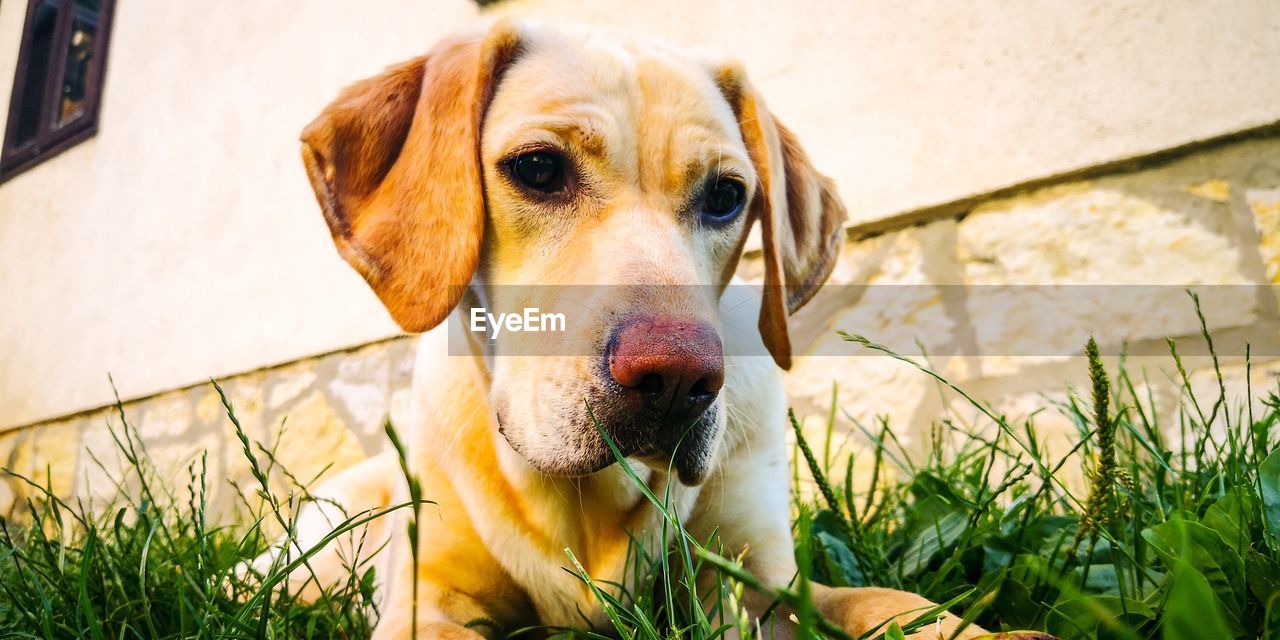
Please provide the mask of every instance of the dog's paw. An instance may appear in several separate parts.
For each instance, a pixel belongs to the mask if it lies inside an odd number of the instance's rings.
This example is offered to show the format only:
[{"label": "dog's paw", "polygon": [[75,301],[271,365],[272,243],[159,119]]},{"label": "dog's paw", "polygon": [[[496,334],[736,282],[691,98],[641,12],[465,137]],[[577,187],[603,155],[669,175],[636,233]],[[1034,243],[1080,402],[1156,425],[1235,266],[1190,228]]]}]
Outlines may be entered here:
[{"label": "dog's paw", "polygon": [[[916,618],[921,612],[934,607],[934,603],[917,594],[890,589],[873,587],[851,588],[831,588],[814,585],[814,601],[823,616],[855,638],[873,631],[880,630],[891,620],[904,625]],[[928,624],[906,637],[910,640],[942,640],[950,638],[957,640],[975,640],[989,635],[986,631],[973,625],[960,630],[960,618],[950,614],[945,614],[932,624]]]}]

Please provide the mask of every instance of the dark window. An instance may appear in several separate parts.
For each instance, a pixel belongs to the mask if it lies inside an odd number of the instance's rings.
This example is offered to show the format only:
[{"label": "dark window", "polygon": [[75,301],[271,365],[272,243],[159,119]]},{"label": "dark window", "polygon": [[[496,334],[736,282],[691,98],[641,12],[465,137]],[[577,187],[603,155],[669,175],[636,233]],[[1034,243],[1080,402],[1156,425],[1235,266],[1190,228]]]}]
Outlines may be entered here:
[{"label": "dark window", "polygon": [[29,0],[0,161],[0,182],[92,136],[96,130],[105,67],[106,49],[114,0]]}]

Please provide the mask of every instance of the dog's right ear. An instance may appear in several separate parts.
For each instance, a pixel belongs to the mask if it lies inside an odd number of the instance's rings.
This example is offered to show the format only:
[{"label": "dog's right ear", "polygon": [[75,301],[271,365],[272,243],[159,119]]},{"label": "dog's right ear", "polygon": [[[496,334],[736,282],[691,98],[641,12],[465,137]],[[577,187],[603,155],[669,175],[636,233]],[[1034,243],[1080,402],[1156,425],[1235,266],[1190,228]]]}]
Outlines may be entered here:
[{"label": "dog's right ear", "polygon": [[346,88],[302,133],[302,154],[307,173],[340,254],[366,279],[398,324],[408,332],[423,332],[439,324],[457,303],[476,270],[484,225],[485,208],[479,151],[481,122],[501,72],[517,53],[520,42],[514,25],[501,21],[485,37],[445,40],[429,53]]},{"label": "dog's right ear", "polygon": [[803,306],[826,280],[834,268],[844,236],[843,228],[846,212],[833,183],[814,168],[793,134],[776,121],[759,94],[750,84],[741,68],[730,63],[717,70],[716,80],[738,119],[743,140],[758,174],[759,190],[751,205],[752,217],[760,221],[765,268],[761,315],[758,324],[764,343],[780,368],[789,369],[792,361],[788,316]]}]

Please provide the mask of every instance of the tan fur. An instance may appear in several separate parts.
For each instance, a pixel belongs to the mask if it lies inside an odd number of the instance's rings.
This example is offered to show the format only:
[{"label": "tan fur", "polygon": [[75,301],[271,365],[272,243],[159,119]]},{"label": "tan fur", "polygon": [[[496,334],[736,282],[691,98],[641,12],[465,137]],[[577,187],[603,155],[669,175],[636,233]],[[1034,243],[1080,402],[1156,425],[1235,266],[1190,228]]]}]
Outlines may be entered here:
[{"label": "tan fur", "polygon": [[[421,558],[416,567],[409,560],[402,517],[370,534],[391,544],[380,560],[384,582],[378,638],[410,638],[413,583],[419,585],[417,638],[495,636],[493,628],[463,626],[481,617],[511,629],[534,624],[609,627],[595,596],[565,568],[569,552],[600,583],[626,581],[627,547],[633,534],[651,554],[664,547],[662,519],[618,464],[600,465],[600,441],[583,408],[583,398],[600,397],[595,349],[620,313],[657,308],[710,323],[724,342],[726,380],[714,406],[708,474],[692,487],[674,479],[667,462],[652,455],[628,460],[629,467],[657,494],[665,496],[696,537],[718,531],[728,552],[768,584],[785,585],[796,573],[789,517],[784,393],[777,365],[790,365],[785,317],[805,303],[831,270],[845,213],[829,182],[813,169],[790,132],[778,125],[738,69],[657,43],[595,32],[555,30],[501,23],[485,37],[459,38],[345,91],[304,133],[307,168],[341,254],[364,274],[395,318],[409,330],[429,329],[460,303],[465,309],[482,297],[489,308],[552,307],[548,287],[520,288],[511,285],[613,285],[575,291],[583,320],[563,336],[565,355],[512,356],[513,343],[470,342],[470,355],[450,354],[447,332],[463,330],[460,312],[421,339],[415,371],[413,423],[399,426],[408,435],[410,462],[428,500],[420,520]],[[531,201],[503,173],[503,160],[531,145],[552,146],[571,156],[587,184],[564,206]],[[896,591],[818,588],[814,590],[820,610],[856,635],[887,617],[921,605],[921,597]],[[749,189],[748,213],[723,228],[706,229],[681,214],[689,193],[711,172],[738,175]],[[319,491],[355,511],[403,500],[393,461],[374,459],[334,479],[344,485]],[[767,273],[763,298],[728,283],[753,220],[763,223]],[[768,603],[753,595],[747,603],[757,615]],[[339,563],[338,554],[320,554],[314,563]]]}]

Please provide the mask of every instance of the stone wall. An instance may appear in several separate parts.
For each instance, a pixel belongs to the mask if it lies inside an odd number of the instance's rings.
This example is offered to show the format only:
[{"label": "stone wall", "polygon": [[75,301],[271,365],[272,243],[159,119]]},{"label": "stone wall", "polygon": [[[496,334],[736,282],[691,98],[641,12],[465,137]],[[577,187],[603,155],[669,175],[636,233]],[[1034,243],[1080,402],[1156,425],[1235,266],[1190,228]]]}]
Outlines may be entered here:
[{"label": "stone wall", "polygon": [[[977,423],[977,412],[909,365],[842,341],[833,330],[842,329],[905,350],[920,336],[956,335],[954,351],[928,354],[929,365],[1019,423],[1087,382],[1080,344],[1065,344],[1022,356],[1015,307],[1008,316],[1012,330],[993,337],[972,323],[985,294],[954,285],[1027,284],[1260,285],[1256,302],[1241,308],[1206,307],[1207,320],[1217,335],[1246,331],[1261,347],[1248,370],[1241,353],[1224,354],[1221,363],[1229,394],[1238,405],[1250,383],[1256,395],[1280,382],[1280,323],[1275,285],[1280,285],[1280,137],[1242,140],[1091,180],[1059,183],[1007,197],[985,199],[951,216],[863,237],[855,227],[830,283],[794,320],[799,359],[787,379],[792,402],[810,429],[822,429],[836,385],[841,410],[837,445],[858,446],[852,425],[886,417],[901,439],[919,447],[930,424],[942,419]],[[302,480],[340,468],[387,447],[381,426],[385,417],[404,423],[412,363],[412,339],[396,338],[225,379],[222,383],[248,436],[276,449],[280,463]],[[108,426],[119,423],[113,409],[105,408],[0,434],[0,464],[51,487],[59,496],[108,496],[113,489],[109,477],[121,467]],[[238,443],[212,385],[204,384],[126,403],[124,409],[160,467],[177,471],[207,448],[215,501],[230,499],[229,483],[250,481]],[[1200,331],[1189,301],[1119,320],[1086,298],[1071,321],[1097,332],[1104,345],[1130,344],[1139,355],[1160,352],[1166,332],[1194,344]],[[1174,416],[1181,391],[1167,356],[1135,355],[1127,363],[1162,413]],[[1185,359],[1194,388],[1213,393],[1217,384],[1210,359],[1200,354]],[[1071,422],[1049,410],[1034,416],[1035,425],[1049,440],[1074,432]],[[31,491],[10,477],[0,484],[0,512]],[[749,253],[741,271],[749,278],[759,274],[759,256]]]},{"label": "stone wall", "polygon": [[[246,437],[272,451],[278,465],[304,484],[379,452],[385,445],[384,420],[406,423],[414,344],[411,337],[400,337],[228,378],[219,382]],[[224,507],[236,498],[232,483],[248,490],[256,489],[242,445],[212,382],[125,403],[122,408],[130,426],[139,434],[156,469],[163,477],[174,478],[173,488],[183,487],[189,466],[206,450],[210,501]],[[110,500],[128,465],[115,440],[123,435],[117,407],[108,407],[0,434],[0,465],[52,489],[57,496]],[[33,493],[32,487],[12,477],[0,478],[0,515]],[[255,453],[266,465],[270,457],[255,447]],[[284,482],[283,474],[273,474],[273,480]]]},{"label": "stone wall", "polygon": [[[1242,285],[1280,282],[1280,260],[1276,246],[1280,228],[1276,208],[1280,184],[1280,140],[1244,141],[1142,170],[1042,188],[1016,196],[985,201],[955,216],[848,243],[829,284],[909,285],[928,294],[928,287],[975,286],[1007,284],[1142,285]],[[890,344],[902,344],[922,332],[983,330],[967,326],[967,316],[983,299],[944,300],[940,289],[903,308],[882,308],[873,300],[855,303],[818,296],[798,319],[812,335],[834,340],[826,328],[844,328]],[[1198,332],[1197,319],[1186,309],[1153,309],[1150,316],[1131,318],[1127,324],[1093,327],[1112,341],[1154,339]],[[1029,363],[982,359],[951,368],[966,379],[1019,378]],[[1233,317],[1221,318],[1211,309],[1209,321],[1220,329],[1276,322],[1276,308],[1260,299],[1256,307],[1231,310]],[[1108,317],[1098,308],[1092,324],[1086,312],[1075,320],[1086,327]],[[1018,333],[1004,333],[997,339],[1018,340]],[[809,364],[821,370],[825,363],[813,359]]]},{"label": "stone wall", "polygon": [[[797,317],[812,356],[799,360],[788,381],[792,403],[813,430],[825,425],[835,383],[845,429],[854,419],[868,426],[885,416],[902,439],[919,446],[930,425],[944,419],[980,425],[979,411],[910,365],[843,341],[833,332],[838,328],[911,353],[918,337],[955,336],[953,350],[916,357],[1016,424],[1033,417],[1039,433],[1062,452],[1077,426],[1052,408],[1072,388],[1089,392],[1082,340],[1058,344],[1025,344],[1032,340],[1053,343],[1059,334],[1043,331],[1035,322],[1056,321],[1098,336],[1113,372],[1119,364],[1116,354],[1127,350],[1126,366],[1167,424],[1175,426],[1182,386],[1164,339],[1175,338],[1183,357],[1195,390],[1202,398],[1217,399],[1217,382],[1192,304],[1180,288],[1191,285],[1237,285],[1210,288],[1203,309],[1213,335],[1237,338],[1237,345],[1219,354],[1230,403],[1239,410],[1246,394],[1247,369],[1257,412],[1261,395],[1280,388],[1280,323],[1277,316],[1280,286],[1280,138],[1239,141],[1124,173],[1048,186],[1008,197],[984,200],[956,215],[848,243],[829,284],[878,284],[864,291],[853,287],[827,287]],[[1089,300],[1090,287],[1073,305],[1071,318],[1018,317],[1020,307],[1009,308],[1000,331],[991,331],[992,285],[1170,285],[1126,288],[1133,296],[1156,293],[1161,304],[1139,314],[1119,315],[1107,307],[1111,299]],[[1246,367],[1240,336],[1247,336],[1253,346],[1253,361]],[[1243,293],[1230,304],[1213,304],[1213,293]],[[861,300],[837,298],[862,293]]]}]

